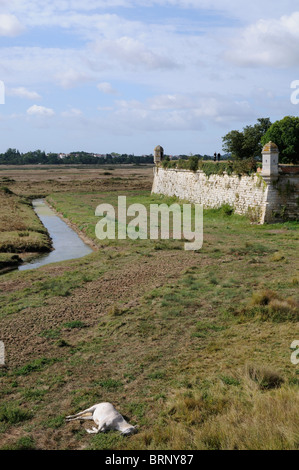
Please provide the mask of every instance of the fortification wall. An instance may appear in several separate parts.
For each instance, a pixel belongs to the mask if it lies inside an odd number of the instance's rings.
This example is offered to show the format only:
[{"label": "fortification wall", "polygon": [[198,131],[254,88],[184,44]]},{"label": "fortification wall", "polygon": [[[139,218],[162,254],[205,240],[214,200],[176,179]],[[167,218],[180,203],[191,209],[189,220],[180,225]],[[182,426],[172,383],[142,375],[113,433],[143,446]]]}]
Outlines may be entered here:
[{"label": "fortification wall", "polygon": [[234,208],[236,213],[249,216],[251,220],[261,223],[284,219],[299,220],[299,174],[282,174],[274,177],[264,177],[259,174],[254,174],[250,176],[226,175],[214,175],[206,176],[204,172],[200,170],[194,172],[187,170],[167,169],[158,166],[154,167],[154,178],[152,192],[169,196],[175,196],[183,200],[201,204],[206,208],[217,208],[227,203]]},{"label": "fortification wall", "polygon": [[292,220],[299,220],[299,167],[285,167],[281,166],[279,169],[279,174],[277,178],[272,178],[270,182],[268,182],[269,187],[268,194],[268,209],[270,221],[274,218]]}]

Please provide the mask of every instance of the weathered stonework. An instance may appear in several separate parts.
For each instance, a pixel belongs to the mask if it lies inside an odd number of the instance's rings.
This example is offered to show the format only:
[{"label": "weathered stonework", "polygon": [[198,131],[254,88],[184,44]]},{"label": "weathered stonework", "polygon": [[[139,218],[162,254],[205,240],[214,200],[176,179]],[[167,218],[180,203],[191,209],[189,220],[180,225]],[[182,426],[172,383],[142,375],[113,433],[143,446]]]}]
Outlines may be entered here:
[{"label": "weathered stonework", "polygon": [[194,203],[202,204],[204,208],[217,208],[225,204],[232,206],[236,213],[249,216],[254,221],[261,223],[270,222],[287,219],[292,220],[299,220],[299,175],[280,174],[277,178],[263,177],[259,173],[251,176],[226,175],[212,175],[208,177],[201,171],[193,172],[188,170],[166,169],[154,167],[153,193],[176,197]]},{"label": "weathered stonework", "polygon": [[[288,220],[299,220],[299,167],[278,165],[278,150],[275,144],[268,143],[263,156],[263,171],[249,176],[227,175],[212,175],[208,176],[201,170],[194,172],[189,170],[175,169],[165,169],[158,165],[154,169],[154,177],[152,193],[174,196],[193,203],[202,204],[204,208],[218,208],[227,203],[234,208],[235,212],[242,215],[248,215],[252,221],[260,223]],[[266,163],[264,158],[270,158]]]},{"label": "weathered stonework", "polygon": [[162,161],[164,154],[164,148],[159,145],[155,147],[154,152],[154,162],[156,165],[160,163]]}]

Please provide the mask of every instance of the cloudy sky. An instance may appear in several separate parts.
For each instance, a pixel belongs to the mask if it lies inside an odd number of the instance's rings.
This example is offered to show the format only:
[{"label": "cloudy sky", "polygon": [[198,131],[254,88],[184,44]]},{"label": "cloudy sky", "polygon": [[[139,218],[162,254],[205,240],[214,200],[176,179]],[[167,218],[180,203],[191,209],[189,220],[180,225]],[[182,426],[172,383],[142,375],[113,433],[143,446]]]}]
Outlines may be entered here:
[{"label": "cloudy sky", "polygon": [[211,154],[222,150],[222,136],[233,129],[242,129],[245,125],[254,124],[259,117],[269,117],[274,121],[288,115],[298,115],[299,106],[291,103],[291,82],[299,79],[299,3],[293,0],[171,0],[59,0],[0,0],[0,81],[5,85],[5,105],[0,92],[0,153],[11,147],[23,152],[39,148],[48,152],[66,152],[84,150],[99,153],[117,152],[121,153],[148,154],[160,143],[168,154],[191,153]]}]

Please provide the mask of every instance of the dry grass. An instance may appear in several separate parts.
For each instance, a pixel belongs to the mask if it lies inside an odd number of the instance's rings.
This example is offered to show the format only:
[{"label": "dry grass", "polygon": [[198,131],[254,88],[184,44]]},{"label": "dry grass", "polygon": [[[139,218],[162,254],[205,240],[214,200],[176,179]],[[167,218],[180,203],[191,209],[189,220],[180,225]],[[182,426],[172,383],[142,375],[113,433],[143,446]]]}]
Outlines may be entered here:
[{"label": "dry grass", "polygon": [[[295,322],[299,320],[299,303],[295,298],[291,297],[284,298],[276,292],[272,290],[268,289],[254,292],[250,301],[245,309],[242,310],[242,314],[258,317],[263,320],[271,319],[275,321],[293,321]],[[292,284],[296,285],[292,280]]]},{"label": "dry grass", "polygon": [[267,390],[275,388],[279,388],[283,384],[284,380],[281,374],[272,369],[268,367],[262,366],[257,366],[254,364],[247,364],[245,371],[245,376],[252,381],[257,384],[258,388],[262,390]]},{"label": "dry grass", "polygon": [[[168,449],[177,450],[181,449],[204,450],[262,450],[299,449],[298,425],[299,421],[299,396],[297,390],[293,387],[285,386],[266,392],[255,386],[257,381],[249,379],[245,373],[237,393],[219,382],[210,385],[207,389],[194,391],[186,390],[178,392],[166,403],[160,422],[150,431],[145,432],[136,437],[133,448],[152,449]],[[272,378],[277,375],[271,372]]]},{"label": "dry grass", "polygon": [[16,194],[35,198],[44,197],[52,193],[66,193],[70,191],[80,192],[89,191],[105,191],[132,190],[145,189],[150,190],[152,185],[153,169],[153,165],[135,166],[137,165],[106,165],[94,166],[90,165],[44,166],[35,166],[27,165],[24,167],[0,165],[0,174],[4,175],[0,180],[7,188]]}]

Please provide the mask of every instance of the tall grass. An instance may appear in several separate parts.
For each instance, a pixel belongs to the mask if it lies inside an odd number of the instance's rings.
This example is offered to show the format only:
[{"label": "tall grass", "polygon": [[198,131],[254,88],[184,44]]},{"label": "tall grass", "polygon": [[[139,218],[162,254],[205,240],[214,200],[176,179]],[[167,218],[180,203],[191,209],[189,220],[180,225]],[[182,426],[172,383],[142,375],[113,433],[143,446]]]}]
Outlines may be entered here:
[{"label": "tall grass", "polygon": [[201,390],[182,390],[178,392],[166,403],[160,417],[160,421],[154,425],[152,429],[142,433],[135,438],[134,444],[131,448],[153,449],[188,450],[262,450],[299,449],[298,423],[299,419],[299,396],[296,388],[288,386],[271,390],[266,392],[255,386],[255,382],[245,375],[242,379],[242,384],[239,388],[239,394],[235,393],[236,382],[230,387],[220,383]]}]

